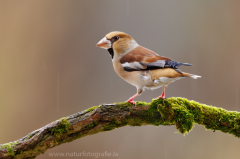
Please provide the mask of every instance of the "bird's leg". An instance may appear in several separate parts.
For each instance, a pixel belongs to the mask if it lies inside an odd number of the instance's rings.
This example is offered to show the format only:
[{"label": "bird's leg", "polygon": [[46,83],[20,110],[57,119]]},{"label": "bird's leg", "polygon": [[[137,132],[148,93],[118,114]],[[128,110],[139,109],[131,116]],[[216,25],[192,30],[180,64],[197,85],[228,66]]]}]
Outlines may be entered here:
[{"label": "bird's leg", "polygon": [[165,86],[163,86],[163,88],[162,95],[157,98],[160,98],[165,99]]},{"label": "bird's leg", "polygon": [[136,93],[135,95],[129,98],[126,102],[133,103],[131,104],[136,104],[136,102],[132,100],[140,94]]},{"label": "bird's leg", "polygon": [[142,95],[140,94],[144,91],[143,90],[142,88],[137,88],[137,93],[133,96],[129,98],[126,102],[133,103],[131,104],[136,104],[136,102],[132,100],[139,95]]}]

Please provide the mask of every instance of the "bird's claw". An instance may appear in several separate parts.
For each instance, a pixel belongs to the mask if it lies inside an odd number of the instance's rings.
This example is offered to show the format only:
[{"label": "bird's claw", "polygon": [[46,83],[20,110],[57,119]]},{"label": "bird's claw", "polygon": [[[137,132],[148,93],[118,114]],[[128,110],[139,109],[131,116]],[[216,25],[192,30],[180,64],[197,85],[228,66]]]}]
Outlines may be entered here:
[{"label": "bird's claw", "polygon": [[131,103],[135,105],[136,105],[136,102],[132,100],[127,100],[129,101],[125,101]]},{"label": "bird's claw", "polygon": [[165,96],[160,96],[158,97],[157,98],[157,99],[161,98],[162,99],[166,99]]}]

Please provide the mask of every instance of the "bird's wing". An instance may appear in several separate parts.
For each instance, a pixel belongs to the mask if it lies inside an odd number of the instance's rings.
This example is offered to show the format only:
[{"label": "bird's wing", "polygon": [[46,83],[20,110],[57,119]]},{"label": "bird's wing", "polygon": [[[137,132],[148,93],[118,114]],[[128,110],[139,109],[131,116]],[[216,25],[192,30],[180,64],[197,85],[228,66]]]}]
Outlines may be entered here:
[{"label": "bird's wing", "polygon": [[141,46],[138,46],[120,59],[120,63],[121,63],[125,71],[133,71],[148,70],[155,69],[168,68],[172,68],[179,72],[180,73],[182,73],[182,71],[177,68],[182,65],[191,66],[191,64],[183,63],[176,62],[166,57],[160,56],[154,52],[148,49]]}]

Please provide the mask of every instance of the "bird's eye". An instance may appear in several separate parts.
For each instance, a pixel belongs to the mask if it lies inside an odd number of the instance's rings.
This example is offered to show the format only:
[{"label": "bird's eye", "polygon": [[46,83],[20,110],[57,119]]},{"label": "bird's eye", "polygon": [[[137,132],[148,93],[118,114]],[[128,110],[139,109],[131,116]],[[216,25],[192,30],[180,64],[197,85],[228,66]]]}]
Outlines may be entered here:
[{"label": "bird's eye", "polygon": [[114,36],[114,39],[117,40],[120,38],[118,36]]}]

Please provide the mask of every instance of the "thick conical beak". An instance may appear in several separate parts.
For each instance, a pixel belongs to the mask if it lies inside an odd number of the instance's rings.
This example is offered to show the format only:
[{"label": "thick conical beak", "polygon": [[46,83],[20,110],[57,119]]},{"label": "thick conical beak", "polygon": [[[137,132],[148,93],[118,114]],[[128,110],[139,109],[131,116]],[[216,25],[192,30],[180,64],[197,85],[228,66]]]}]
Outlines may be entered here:
[{"label": "thick conical beak", "polygon": [[106,49],[112,48],[111,47],[111,41],[109,40],[105,37],[99,41],[96,46]]}]

